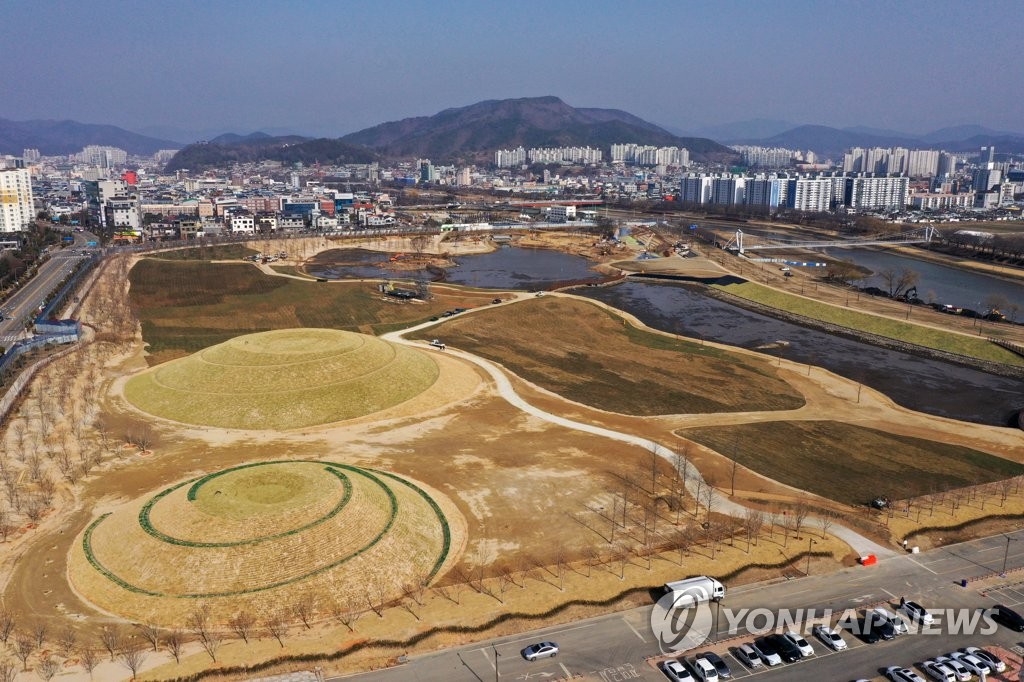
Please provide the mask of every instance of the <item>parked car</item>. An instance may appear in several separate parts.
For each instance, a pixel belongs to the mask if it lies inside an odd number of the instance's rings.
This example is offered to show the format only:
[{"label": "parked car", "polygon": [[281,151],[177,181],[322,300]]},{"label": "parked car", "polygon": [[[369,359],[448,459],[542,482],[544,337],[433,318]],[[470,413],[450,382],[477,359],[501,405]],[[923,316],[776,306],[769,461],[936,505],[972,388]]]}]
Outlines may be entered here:
[{"label": "parked car", "polygon": [[863,623],[864,627],[862,631],[866,640],[872,643],[876,642],[880,639],[885,640],[892,640],[895,636],[895,629],[893,625],[890,621],[879,616],[873,612],[868,612],[865,616]]},{"label": "parked car", "polygon": [[921,670],[930,678],[938,682],[957,682],[957,678],[953,671],[947,667],[941,664],[931,660],[926,660],[920,666]]},{"label": "parked car", "polygon": [[494,298],[491,303],[494,304],[498,304],[502,302],[502,299],[500,298]]},{"label": "parked car", "polygon": [[1024,618],[1017,612],[1010,608],[1000,604],[991,608],[989,612],[993,619],[998,623],[1012,630],[1019,632],[1024,632]]},{"label": "parked car", "polygon": [[907,668],[895,666],[893,666],[886,669],[886,677],[894,682],[924,682],[923,678],[913,671]]},{"label": "parked car", "polygon": [[959,662],[944,656],[938,656],[934,659],[936,663],[938,663],[951,670],[954,674],[959,682],[966,682],[972,679],[973,676],[971,672]]},{"label": "parked car", "polygon": [[767,637],[761,637],[754,641],[753,646],[763,662],[768,666],[775,666],[782,664],[782,658],[777,643]]},{"label": "parked car", "polygon": [[679,661],[674,659],[666,660],[662,665],[662,670],[667,677],[674,682],[695,682],[693,677],[687,668]]},{"label": "parked car", "polygon": [[789,630],[783,636],[798,648],[801,657],[809,657],[814,655],[814,650],[804,637],[795,631]]},{"label": "parked car", "polygon": [[533,661],[544,658],[553,657],[559,653],[559,649],[557,644],[549,641],[537,643],[528,646],[522,650],[523,657],[528,661]]},{"label": "parked car", "polygon": [[992,674],[992,669],[986,663],[976,656],[957,651],[948,654],[948,657],[961,663],[970,671],[979,677],[983,674],[987,676]]},{"label": "parked car", "polygon": [[900,606],[898,610],[907,616],[911,622],[915,622],[924,625],[931,625],[933,622],[933,617],[926,609],[919,604],[913,601],[905,601]]},{"label": "parked car", "polygon": [[989,651],[978,647],[967,647],[961,650],[965,653],[973,655],[985,662],[989,667],[999,673],[1005,672],[1007,667],[1005,662]]},{"label": "parked car", "polygon": [[884,607],[877,607],[873,610],[873,614],[878,618],[887,621],[891,624],[896,635],[908,634],[909,630],[905,621],[901,618]]},{"label": "parked car", "polygon": [[718,674],[719,678],[728,679],[732,677],[731,670],[728,665],[719,655],[712,652],[706,652],[698,655],[699,657],[705,659],[714,666]]},{"label": "parked car", "polygon": [[847,643],[842,637],[838,630],[824,625],[818,625],[813,628],[813,634],[828,647],[834,651],[840,651],[847,648]]},{"label": "parked car", "polygon": [[702,682],[718,682],[718,675],[714,665],[701,656],[696,656],[690,663],[690,667],[698,681]]},{"label": "parked car", "polygon": [[742,644],[733,651],[733,656],[749,669],[757,669],[763,667],[765,664],[757,650],[750,644]]},{"label": "parked car", "polygon": [[798,661],[802,656],[799,648],[791,641],[782,635],[778,634],[767,635],[767,639],[771,640],[775,643],[778,653],[784,662],[789,663]]}]

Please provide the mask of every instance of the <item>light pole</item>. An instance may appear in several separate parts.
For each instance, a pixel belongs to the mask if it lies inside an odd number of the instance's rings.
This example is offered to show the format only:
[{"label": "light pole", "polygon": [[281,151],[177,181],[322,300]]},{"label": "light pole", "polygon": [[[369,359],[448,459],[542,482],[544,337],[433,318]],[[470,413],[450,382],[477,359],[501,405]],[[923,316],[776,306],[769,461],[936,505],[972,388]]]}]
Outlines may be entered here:
[{"label": "light pole", "polygon": [[498,682],[499,678],[499,662],[500,654],[496,651],[496,646],[492,644],[492,649],[494,654],[495,682]]},{"label": "light pole", "polygon": [[1009,535],[1005,536],[1006,540],[1006,546],[1004,554],[1004,558],[1001,572],[1000,573],[1000,577],[1005,577],[1008,558],[1008,553],[1011,542],[1018,540],[1015,538],[1011,538]]},{"label": "light pole", "polygon": [[805,576],[809,576],[812,546],[817,543],[814,539],[809,537],[808,552],[806,565]]}]

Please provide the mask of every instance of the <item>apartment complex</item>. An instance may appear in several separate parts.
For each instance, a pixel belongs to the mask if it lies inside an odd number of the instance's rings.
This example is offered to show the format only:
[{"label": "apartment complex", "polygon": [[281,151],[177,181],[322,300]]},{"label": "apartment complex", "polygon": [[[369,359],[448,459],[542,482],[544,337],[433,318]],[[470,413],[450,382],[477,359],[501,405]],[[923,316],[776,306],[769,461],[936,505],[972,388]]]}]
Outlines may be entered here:
[{"label": "apartment complex", "polygon": [[828,175],[791,177],[758,175],[688,173],[682,179],[680,185],[680,202],[695,204],[745,205],[772,208],[784,207],[802,211],[823,212],[842,206],[854,211],[885,209],[905,209],[909,199],[909,178],[905,176]]},{"label": "apartment complex", "polygon": [[685,148],[668,146],[663,148],[649,145],[628,144],[611,144],[611,162],[628,163],[643,166],[660,166],[658,165],[685,167],[690,165],[689,151]]},{"label": "apartment complex", "polygon": [[19,168],[0,169],[0,233],[9,233],[23,231],[31,222],[34,215],[34,200],[30,174],[27,169]]},{"label": "apartment complex", "polygon": [[946,152],[937,150],[910,150],[898,147],[890,148],[875,148],[867,149],[857,147],[849,150],[844,156],[843,171],[847,173],[904,174],[910,177],[934,177],[941,174],[950,174],[955,170],[956,156]]}]

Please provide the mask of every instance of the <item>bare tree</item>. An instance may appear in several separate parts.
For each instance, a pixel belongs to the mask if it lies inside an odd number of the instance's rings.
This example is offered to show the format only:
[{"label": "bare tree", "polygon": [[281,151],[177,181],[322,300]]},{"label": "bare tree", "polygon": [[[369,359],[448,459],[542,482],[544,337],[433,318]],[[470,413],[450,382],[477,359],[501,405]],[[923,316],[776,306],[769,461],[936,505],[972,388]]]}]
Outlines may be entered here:
[{"label": "bare tree", "polygon": [[49,654],[45,654],[39,661],[36,667],[37,674],[46,682],[50,682],[60,669],[60,664],[56,658]]},{"label": "bare tree", "polygon": [[0,611],[0,641],[6,644],[10,637],[11,633],[15,626],[15,618],[10,612],[5,609]]},{"label": "bare tree", "polygon": [[750,553],[751,543],[756,544],[756,539],[762,530],[764,523],[764,512],[749,508],[745,510],[743,520],[743,527],[746,534],[747,546],[747,553]]},{"label": "bare tree", "polygon": [[130,671],[133,679],[137,676],[138,671],[145,659],[147,654],[141,648],[133,647],[125,647],[120,653],[118,657],[119,662]]},{"label": "bare tree", "polygon": [[792,512],[791,517],[791,521],[794,537],[799,540],[799,534],[805,523],[810,510],[809,506],[804,503],[799,503]]},{"label": "bare tree", "polygon": [[248,610],[242,609],[229,620],[229,625],[232,630],[244,643],[248,644],[248,639],[255,625],[255,618]]},{"label": "bare tree", "polygon": [[832,526],[834,525],[836,518],[836,514],[830,510],[826,510],[821,516],[820,523],[822,534],[822,538],[824,539]]},{"label": "bare tree", "polygon": [[432,588],[436,594],[456,605],[460,604],[461,594],[466,584],[462,582],[456,582],[449,585],[436,585]]},{"label": "bare tree", "polygon": [[58,636],[58,648],[63,658],[68,658],[74,650],[77,643],[77,632],[69,625],[62,629]]},{"label": "bare tree", "polygon": [[188,627],[198,639],[204,638],[209,630],[210,611],[208,605],[204,604],[200,604],[193,608],[186,618],[186,623]]},{"label": "bare tree", "polygon": [[264,624],[268,634],[278,641],[279,645],[284,648],[283,638],[287,633],[287,626],[284,620],[279,613],[276,612],[271,614],[265,619]]},{"label": "bare tree", "polygon": [[332,615],[337,621],[345,626],[350,632],[354,631],[354,627],[356,622],[363,613],[358,607],[356,602],[352,597],[348,597],[344,604],[334,601],[331,607]]},{"label": "bare tree", "polygon": [[164,636],[164,646],[174,659],[176,663],[180,663],[180,657],[185,641],[185,637],[182,631],[177,629],[173,629]]},{"label": "bare tree", "polygon": [[145,623],[141,623],[133,625],[150,645],[155,653],[159,650],[160,634],[159,628],[154,625]]},{"label": "bare tree", "polygon": [[108,652],[111,661],[114,661],[116,652],[121,648],[122,636],[119,628],[113,625],[105,625],[100,629],[99,639],[102,645]]},{"label": "bare tree", "polygon": [[18,672],[15,666],[8,660],[5,659],[0,662],[0,682],[14,682],[17,676]]},{"label": "bare tree", "polygon": [[204,636],[200,637],[199,641],[203,649],[210,657],[212,662],[217,662],[216,654],[222,643],[222,637],[214,630],[208,629]]},{"label": "bare tree", "polygon": [[32,654],[36,650],[35,640],[31,633],[23,632],[15,634],[13,649],[15,656],[22,662],[23,670],[27,670],[27,661]]},{"label": "bare tree", "polygon": [[16,527],[13,522],[9,510],[6,508],[0,508],[0,540],[6,543],[10,535],[15,529]]},{"label": "bare tree", "polygon": [[291,611],[294,616],[299,619],[307,630],[312,628],[312,620],[316,611],[317,596],[309,591],[304,591],[297,596],[291,605]]}]

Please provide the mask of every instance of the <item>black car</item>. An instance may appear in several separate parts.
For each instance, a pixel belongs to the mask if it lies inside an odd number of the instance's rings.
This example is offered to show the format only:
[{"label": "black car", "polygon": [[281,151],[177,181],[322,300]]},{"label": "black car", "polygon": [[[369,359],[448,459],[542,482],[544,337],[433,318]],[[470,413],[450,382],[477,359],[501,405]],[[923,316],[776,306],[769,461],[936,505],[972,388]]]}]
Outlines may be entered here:
[{"label": "black car", "polygon": [[771,640],[776,647],[778,653],[784,662],[789,663],[795,662],[801,659],[802,655],[798,647],[783,636],[778,634],[773,634],[766,637],[765,639]]},{"label": "black car", "polygon": [[698,655],[697,657],[704,659],[714,666],[719,678],[731,678],[731,670],[724,660],[718,655],[712,652],[706,652]]},{"label": "black car", "polygon": [[1003,605],[996,605],[989,610],[989,613],[996,622],[1012,630],[1019,632],[1024,632],[1024,617],[1012,609]]},{"label": "black car", "polygon": [[876,614],[869,612],[866,616],[863,622],[864,628],[864,640],[873,643],[870,637],[874,637],[873,641],[878,641],[879,638],[883,640],[891,640],[896,636],[896,632],[892,623],[886,619],[882,618]]}]

